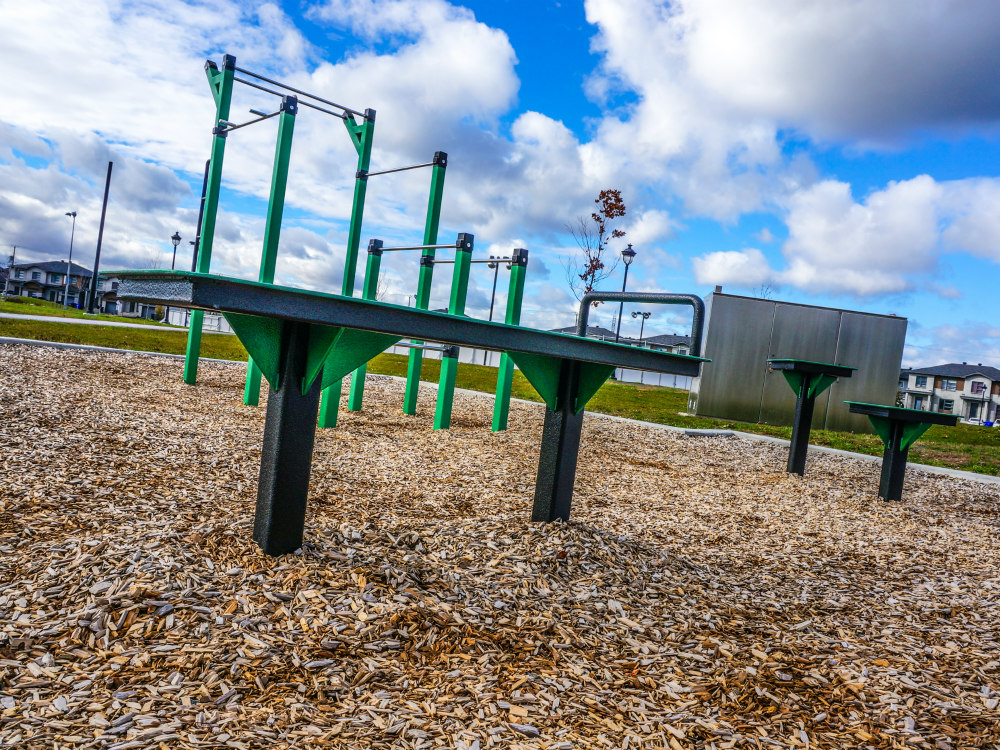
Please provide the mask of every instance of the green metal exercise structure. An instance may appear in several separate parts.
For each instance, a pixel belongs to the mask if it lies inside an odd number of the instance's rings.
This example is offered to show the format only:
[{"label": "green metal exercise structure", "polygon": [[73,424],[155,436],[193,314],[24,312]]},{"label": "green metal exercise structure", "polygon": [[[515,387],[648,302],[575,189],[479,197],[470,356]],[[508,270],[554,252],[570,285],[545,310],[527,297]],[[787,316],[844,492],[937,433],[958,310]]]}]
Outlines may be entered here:
[{"label": "green metal exercise structure", "polygon": [[[510,266],[511,271],[504,323],[508,325],[519,325],[528,257],[528,249],[518,248],[513,251]],[[500,359],[491,431],[505,431],[508,424],[509,408],[514,367],[514,363],[507,352],[502,352]]]},{"label": "green metal exercise structure", "polygon": [[[474,241],[473,234],[459,234],[457,242],[448,312],[451,315],[464,317]],[[443,352],[441,364],[433,430],[450,428],[452,406],[458,362],[458,347],[453,346]]]},{"label": "green metal exercise structure", "polygon": [[[297,98],[293,96],[284,96],[281,101],[277,140],[263,244],[259,281],[270,284],[274,282],[275,271],[291,150],[295,119],[298,109]],[[261,381],[261,369],[251,356],[248,361],[248,366],[243,403],[258,406]]]},{"label": "green metal exercise structure", "polygon": [[[424,232],[423,245],[432,246],[437,244],[441,208],[447,159],[444,153],[439,151],[443,156],[440,165],[436,165],[433,172]],[[410,350],[404,394],[404,413],[410,415],[416,414],[416,409],[420,377],[423,359],[422,341],[410,341],[413,346]],[[428,247],[422,250],[415,302],[415,308],[425,310],[429,309],[435,253],[434,247]]]},{"label": "green metal exercise structure", "polygon": [[[227,131],[226,124],[230,115],[232,92],[236,69],[234,56],[224,54],[222,71],[213,61],[206,61],[205,70],[216,105],[216,123],[213,129],[213,142],[211,152],[201,235],[197,252],[197,272],[209,273],[221,182],[221,177]],[[202,336],[203,311],[194,309],[191,313],[183,379],[187,384],[195,384]]]},{"label": "green metal exercise structure", "polygon": [[[222,70],[212,61],[206,61],[205,69],[217,109],[212,150],[207,172],[201,229],[195,271],[209,274],[219,202],[223,161],[226,139],[229,132],[278,116],[279,125],[259,279],[263,283],[273,283],[285,196],[295,117],[301,105],[341,118],[359,155],[345,264],[343,295],[352,296],[374,128],[375,110],[367,109],[362,113],[238,67],[234,55],[224,55]],[[229,121],[233,87],[237,82],[279,97],[282,103],[278,111],[268,114],[251,110],[259,118],[236,125]],[[203,314],[202,310],[192,310],[184,372],[185,383],[195,384],[202,334]],[[258,404],[261,378],[260,364],[250,359],[244,395],[245,404]],[[291,91],[294,96],[277,91],[268,86]],[[237,73],[253,78],[257,82],[237,77]]]}]

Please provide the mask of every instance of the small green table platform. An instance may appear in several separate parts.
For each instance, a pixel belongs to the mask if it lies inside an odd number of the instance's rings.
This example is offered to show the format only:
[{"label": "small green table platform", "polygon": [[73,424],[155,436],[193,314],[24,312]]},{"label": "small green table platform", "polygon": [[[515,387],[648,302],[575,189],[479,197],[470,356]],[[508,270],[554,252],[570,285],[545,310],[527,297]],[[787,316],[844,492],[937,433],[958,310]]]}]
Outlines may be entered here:
[{"label": "small green table platform", "polygon": [[816,398],[840,377],[851,377],[856,368],[839,365],[795,359],[768,359],[768,364],[772,370],[781,371],[797,397],[787,467],[787,471],[802,476],[804,472],[810,432]]},{"label": "small green table platform", "polygon": [[943,425],[954,426],[959,418],[955,415],[889,406],[847,401],[851,413],[866,414],[885,445],[878,496],[886,500],[901,500],[902,491],[909,447],[933,425]]}]

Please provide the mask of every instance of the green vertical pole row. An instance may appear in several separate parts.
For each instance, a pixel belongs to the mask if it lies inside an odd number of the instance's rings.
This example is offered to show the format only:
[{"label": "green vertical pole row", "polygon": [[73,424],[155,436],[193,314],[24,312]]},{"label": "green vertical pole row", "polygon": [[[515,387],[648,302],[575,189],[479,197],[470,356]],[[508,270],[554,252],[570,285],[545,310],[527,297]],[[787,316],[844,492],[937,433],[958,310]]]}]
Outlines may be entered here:
[{"label": "green vertical pole row", "polygon": [[[202,229],[198,250],[197,273],[209,273],[212,247],[220,193],[222,169],[226,139],[226,129],[222,122],[229,119],[236,58],[230,55],[223,55],[223,68],[221,72],[213,61],[208,61],[205,65],[206,74],[217,108],[210,162]],[[195,384],[201,343],[203,314],[202,310],[195,310],[191,313],[183,379],[187,384]]]},{"label": "green vertical pole row", "polygon": [[[448,311],[450,315],[464,316],[466,303],[474,240],[474,235],[462,233],[458,235],[450,298]],[[458,362],[458,347],[454,346],[443,353],[438,387],[434,424],[433,429],[448,429],[450,425],[453,398]]]},{"label": "green vertical pole row", "polygon": [[[445,175],[447,166],[447,153],[438,151],[434,156],[430,189],[423,241],[424,246],[437,244]],[[416,410],[423,355],[423,349],[410,349],[404,397],[403,413],[410,415],[416,414]],[[428,310],[429,306],[433,274],[433,261],[435,254],[434,249],[425,249],[421,256],[415,304],[416,309]],[[413,344],[422,344],[425,342],[413,340]]]},{"label": "green vertical pole row", "polygon": [[[368,256],[363,286],[362,298],[366,300],[375,300],[377,296],[378,283],[383,244],[381,240],[373,239],[369,241]],[[367,364],[363,364],[352,373],[348,405],[350,411],[360,411],[362,407]]]},{"label": "green vertical pole row", "polygon": [[[343,120],[358,154],[358,162],[351,218],[349,229],[341,294],[345,296],[353,296],[365,201],[375,122],[375,109],[366,109],[363,122],[359,125],[349,112]],[[320,427],[331,428],[336,426],[338,416],[342,381],[338,381],[323,389],[318,422]]]},{"label": "green vertical pole row", "polygon": [[[528,249],[518,248],[512,252],[511,269],[505,319],[505,325],[519,325],[528,257]],[[508,354],[503,352],[500,359],[492,425],[492,431],[507,430],[514,365]]]},{"label": "green vertical pole row", "polygon": [[[293,96],[284,96],[281,102],[276,146],[268,208],[265,226],[259,282],[273,284],[276,264],[294,128],[297,111],[297,98]],[[261,383],[261,370],[251,357],[248,362],[248,366],[244,397],[244,404],[258,406]]]}]

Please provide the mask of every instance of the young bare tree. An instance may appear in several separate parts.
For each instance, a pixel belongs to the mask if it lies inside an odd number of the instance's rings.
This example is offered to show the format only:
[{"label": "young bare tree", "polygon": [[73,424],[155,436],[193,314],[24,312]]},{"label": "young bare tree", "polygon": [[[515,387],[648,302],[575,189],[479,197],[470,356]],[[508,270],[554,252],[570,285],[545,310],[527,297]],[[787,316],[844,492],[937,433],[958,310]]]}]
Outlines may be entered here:
[{"label": "young bare tree", "polygon": [[565,264],[567,279],[571,289],[578,300],[586,293],[594,290],[596,286],[613,272],[620,260],[615,254],[609,264],[605,262],[610,251],[609,242],[625,236],[626,232],[616,226],[617,220],[626,215],[626,207],[619,189],[604,189],[595,201],[598,207],[589,218],[581,217],[566,227],[576,242],[581,254]]}]

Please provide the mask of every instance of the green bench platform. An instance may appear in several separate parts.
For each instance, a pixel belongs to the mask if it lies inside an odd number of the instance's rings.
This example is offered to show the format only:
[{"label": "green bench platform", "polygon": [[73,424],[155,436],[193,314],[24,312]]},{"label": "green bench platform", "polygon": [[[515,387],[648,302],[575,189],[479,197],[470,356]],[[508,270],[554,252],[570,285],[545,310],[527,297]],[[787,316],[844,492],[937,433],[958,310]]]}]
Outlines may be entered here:
[{"label": "green bench platform", "polygon": [[905,472],[909,447],[934,424],[952,426],[957,423],[958,416],[953,415],[898,407],[846,401],[852,413],[867,415],[874,429],[885,444],[878,495],[885,500],[901,500]]},{"label": "green bench platform", "polygon": [[546,404],[531,520],[550,521],[569,518],[585,405],[617,367],[697,377],[704,359],[416,309],[349,297],[300,290],[206,274],[171,271],[115,272],[121,281],[118,293],[122,299],[223,313],[270,385],[264,432],[253,537],[266,554],[279,555],[293,551],[302,545],[320,389],[343,377],[403,338],[507,352]]}]

